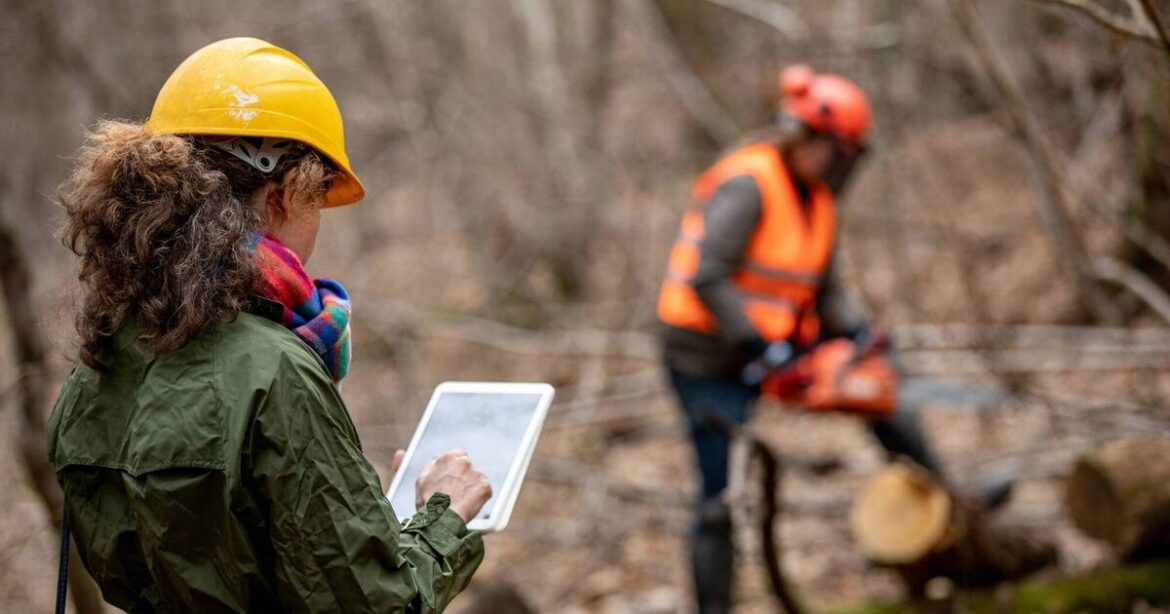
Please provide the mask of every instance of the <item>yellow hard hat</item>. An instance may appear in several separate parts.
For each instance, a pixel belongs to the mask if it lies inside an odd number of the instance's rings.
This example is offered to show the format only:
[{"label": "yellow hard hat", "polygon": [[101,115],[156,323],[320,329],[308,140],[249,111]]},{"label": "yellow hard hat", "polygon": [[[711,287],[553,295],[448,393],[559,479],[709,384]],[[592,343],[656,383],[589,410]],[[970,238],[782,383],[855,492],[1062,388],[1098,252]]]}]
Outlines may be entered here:
[{"label": "yellow hard hat", "polygon": [[326,207],[355,203],[364,196],[364,187],[352,170],[345,150],[343,124],[339,109],[330,91],[303,61],[291,52],[256,38],[230,38],[213,43],[195,52],[176,68],[159,92],[146,127],[153,134],[210,135],[287,138],[307,144],[332,160],[341,171],[326,194]]}]

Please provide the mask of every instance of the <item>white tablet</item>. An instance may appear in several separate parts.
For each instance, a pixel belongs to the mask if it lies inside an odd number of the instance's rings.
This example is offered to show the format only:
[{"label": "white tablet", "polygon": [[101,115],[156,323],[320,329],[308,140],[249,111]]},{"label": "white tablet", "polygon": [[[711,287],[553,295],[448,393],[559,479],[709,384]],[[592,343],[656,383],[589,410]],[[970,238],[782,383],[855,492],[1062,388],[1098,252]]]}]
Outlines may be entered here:
[{"label": "white tablet", "polygon": [[500,383],[444,382],[435,389],[387,495],[400,521],[415,514],[415,483],[426,464],[441,453],[458,448],[465,450],[476,467],[485,473],[492,487],[493,495],[480,512],[468,525],[469,529],[486,532],[499,531],[506,527],[554,394],[552,385],[537,383]]}]

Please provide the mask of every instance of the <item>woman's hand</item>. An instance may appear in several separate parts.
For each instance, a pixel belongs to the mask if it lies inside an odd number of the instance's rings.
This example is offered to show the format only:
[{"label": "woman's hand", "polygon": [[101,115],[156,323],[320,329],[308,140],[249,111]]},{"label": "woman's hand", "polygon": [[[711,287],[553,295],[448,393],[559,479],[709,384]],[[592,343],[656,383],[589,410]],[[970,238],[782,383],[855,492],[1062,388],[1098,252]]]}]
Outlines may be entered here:
[{"label": "woman's hand", "polygon": [[466,452],[460,449],[455,449],[444,453],[433,459],[425,466],[416,483],[416,508],[421,509],[434,493],[443,493],[451,498],[450,508],[460,516],[466,524],[472,520],[492,495],[492,488],[485,475],[473,466]]}]

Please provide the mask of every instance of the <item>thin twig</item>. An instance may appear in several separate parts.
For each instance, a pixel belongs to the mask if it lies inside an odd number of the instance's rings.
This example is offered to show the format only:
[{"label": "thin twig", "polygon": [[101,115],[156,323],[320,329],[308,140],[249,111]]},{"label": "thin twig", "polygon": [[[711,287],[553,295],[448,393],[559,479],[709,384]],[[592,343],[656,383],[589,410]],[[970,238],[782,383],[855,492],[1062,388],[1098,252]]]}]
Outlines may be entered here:
[{"label": "thin twig", "polygon": [[718,100],[705,81],[696,72],[678,46],[665,15],[657,2],[649,0],[632,0],[626,2],[627,10],[634,10],[636,22],[648,37],[660,41],[654,46],[664,69],[664,77],[679,96],[679,100],[699,123],[716,142],[724,145],[734,142],[744,131]]},{"label": "thin twig", "polygon": [[1161,42],[1167,53],[1170,54],[1170,34],[1161,19],[1152,0],[1140,0],[1141,5],[1144,10],[1146,17],[1152,25],[1154,30],[1158,35]]},{"label": "thin twig", "polygon": [[777,1],[745,0],[706,0],[711,4],[721,7],[762,23],[771,27],[792,41],[800,41],[806,39],[809,34],[809,27],[797,12]]},{"label": "thin twig", "polygon": [[1156,314],[1170,325],[1170,297],[1155,283],[1135,268],[1116,259],[1103,257],[1094,261],[1093,270],[1098,277],[1121,285],[1138,297]]},{"label": "thin twig", "polygon": [[1091,0],[1032,0],[1039,3],[1067,8],[1082,13],[1101,25],[1114,32],[1155,46],[1158,42],[1153,33],[1146,31],[1137,23],[1102,7]]}]

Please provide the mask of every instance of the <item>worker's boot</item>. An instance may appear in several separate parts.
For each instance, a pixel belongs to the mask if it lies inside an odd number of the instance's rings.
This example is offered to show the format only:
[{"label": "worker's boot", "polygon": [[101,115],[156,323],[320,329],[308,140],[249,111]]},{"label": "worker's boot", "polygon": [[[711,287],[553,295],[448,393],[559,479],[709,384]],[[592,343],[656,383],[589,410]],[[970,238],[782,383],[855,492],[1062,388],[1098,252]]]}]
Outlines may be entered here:
[{"label": "worker's boot", "polygon": [[693,543],[692,557],[696,597],[699,614],[725,614],[731,611],[731,595],[733,572],[733,549],[731,520],[729,510],[719,498],[703,500],[698,509],[698,524]]},{"label": "worker's boot", "polygon": [[995,510],[1005,505],[1011,498],[1015,481],[1014,476],[999,476],[976,485],[952,483],[946,475],[942,464],[932,450],[921,428],[916,408],[901,404],[889,419],[870,421],[870,429],[891,457],[904,456],[931,472],[963,498],[974,502],[987,510]]},{"label": "worker's boot", "polygon": [[931,448],[922,430],[916,409],[910,406],[900,405],[889,418],[870,421],[870,429],[879,442],[891,457],[905,456],[946,482],[946,475],[941,463]]},{"label": "worker's boot", "polygon": [[995,510],[1001,508],[1009,502],[1013,494],[1016,478],[1012,475],[1000,475],[985,481],[965,494],[967,498],[973,501],[986,510]]}]

